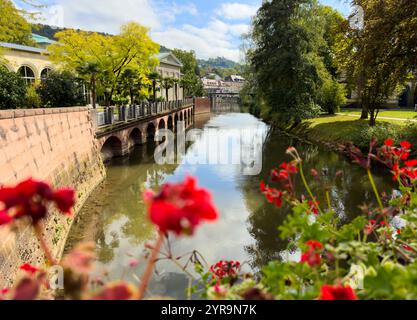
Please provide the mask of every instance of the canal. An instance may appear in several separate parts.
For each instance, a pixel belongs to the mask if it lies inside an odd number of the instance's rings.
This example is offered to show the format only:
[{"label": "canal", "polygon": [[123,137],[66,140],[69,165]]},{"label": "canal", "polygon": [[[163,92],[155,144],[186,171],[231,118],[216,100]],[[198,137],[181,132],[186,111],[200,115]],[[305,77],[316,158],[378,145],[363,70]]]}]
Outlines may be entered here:
[{"label": "canal", "polygon": [[[155,230],[147,219],[141,194],[148,188],[157,189],[162,183],[182,181],[189,174],[197,177],[199,184],[211,191],[221,216],[218,222],[202,226],[192,238],[171,238],[171,248],[177,257],[197,249],[210,265],[222,259],[245,261],[244,270],[254,272],[273,259],[299,259],[299,252],[286,252],[287,243],[279,238],[278,228],[290,211],[288,207],[277,209],[267,203],[259,190],[260,180],[268,180],[271,169],[278,167],[281,162],[291,160],[285,153],[288,146],[295,146],[306,161],[306,172],[313,168],[327,172],[329,176],[320,182],[312,182],[312,188],[317,192],[319,201],[324,202],[321,193],[328,182],[335,176],[337,171],[342,171],[343,175],[331,188],[332,206],[343,222],[360,214],[359,206],[365,203],[374,203],[374,197],[364,170],[348,161],[337,153],[329,151],[319,146],[305,143],[274,130],[260,120],[246,113],[228,112],[196,117],[195,126],[203,130],[193,144],[187,145],[186,155],[180,164],[170,165],[156,165],[153,156],[153,149],[149,147],[138,147],[129,157],[113,160],[107,167],[107,178],[94,192],[81,211],[71,231],[67,245],[67,251],[79,241],[92,241],[96,244],[98,260],[94,277],[99,277],[106,281],[124,279],[136,283],[146,263],[144,245],[154,240]],[[161,260],[157,266],[157,273],[151,282],[149,295],[168,296],[176,298],[186,298],[185,289],[188,285],[188,279],[173,262]],[[234,154],[240,150],[241,154],[254,152],[253,148],[238,145],[226,137],[235,137],[241,133],[249,137],[249,141],[262,140],[262,147],[256,151],[262,155],[260,173],[253,175],[245,175],[242,165],[235,162],[211,161],[210,157]],[[389,179],[381,173],[376,178],[380,191],[389,191],[392,187]],[[196,157],[209,160],[209,164],[191,162]],[[138,260],[139,264],[133,268],[128,265],[133,258]],[[298,189],[303,193],[303,188],[299,184]]]}]

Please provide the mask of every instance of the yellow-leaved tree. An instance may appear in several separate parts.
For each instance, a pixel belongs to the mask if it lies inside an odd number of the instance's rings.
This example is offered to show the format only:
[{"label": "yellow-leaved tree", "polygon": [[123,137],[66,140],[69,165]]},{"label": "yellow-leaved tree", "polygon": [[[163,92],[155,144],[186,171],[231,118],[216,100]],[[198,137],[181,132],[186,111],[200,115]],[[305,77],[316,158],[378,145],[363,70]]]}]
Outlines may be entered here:
[{"label": "yellow-leaved tree", "polygon": [[122,26],[119,34],[112,36],[90,32],[70,30],[63,31],[56,34],[57,43],[49,46],[50,59],[59,65],[63,69],[75,72],[81,77],[90,82],[90,86],[92,93],[92,103],[94,108],[96,103],[96,86],[101,89],[105,97],[106,106],[110,106],[113,95],[121,82],[124,74],[126,70],[134,70],[140,78],[147,79],[148,75],[154,70],[158,63],[156,55],[159,51],[159,45],[152,40],[149,35],[149,29],[132,21]]}]

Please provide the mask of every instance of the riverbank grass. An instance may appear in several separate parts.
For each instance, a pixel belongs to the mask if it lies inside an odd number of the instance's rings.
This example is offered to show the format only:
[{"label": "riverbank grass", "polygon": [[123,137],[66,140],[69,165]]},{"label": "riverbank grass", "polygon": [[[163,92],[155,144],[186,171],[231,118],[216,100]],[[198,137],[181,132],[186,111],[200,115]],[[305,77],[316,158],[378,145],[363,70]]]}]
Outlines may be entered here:
[{"label": "riverbank grass", "polygon": [[313,119],[305,120],[290,132],[314,142],[319,142],[336,145],[342,143],[351,142],[362,149],[366,149],[369,145],[369,140],[376,136],[380,144],[389,137],[397,141],[404,139],[417,143],[417,123],[406,120],[377,120],[376,127],[369,127],[369,120],[364,120],[346,115],[335,115],[331,116],[323,116]]},{"label": "riverbank grass", "polygon": [[[378,115],[380,117],[385,117],[401,119],[410,120],[417,120],[417,112],[411,109],[403,109],[399,110],[381,110]],[[340,113],[346,115],[358,115],[358,117],[361,113],[361,110],[357,109],[342,109]]]}]

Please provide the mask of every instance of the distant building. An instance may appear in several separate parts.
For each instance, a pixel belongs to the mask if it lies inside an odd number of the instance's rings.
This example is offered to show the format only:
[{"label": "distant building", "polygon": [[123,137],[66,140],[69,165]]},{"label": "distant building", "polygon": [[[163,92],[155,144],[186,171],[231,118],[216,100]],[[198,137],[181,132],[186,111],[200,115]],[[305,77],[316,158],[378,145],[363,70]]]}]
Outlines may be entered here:
[{"label": "distant building", "polygon": [[236,75],[231,75],[227,77],[226,76],[225,81],[233,82],[244,83],[245,81],[245,80],[242,76]]},{"label": "distant building", "polygon": [[201,79],[203,84],[204,89],[209,93],[239,93],[242,89],[245,83],[245,79],[243,77],[232,75],[234,76],[226,77],[225,81],[221,80],[215,80],[205,77]]},{"label": "distant building", "polygon": [[[182,78],[181,69],[183,66],[179,59],[173,54],[170,52],[166,52],[158,54],[158,58],[160,62],[159,66],[155,68],[162,78],[171,78],[179,80]],[[184,97],[184,93],[181,87],[180,83],[176,83],[173,88],[168,89],[168,100],[177,100],[175,99],[182,100]],[[160,88],[160,89],[157,93],[157,98],[162,97],[166,99],[166,93],[164,88]]]}]

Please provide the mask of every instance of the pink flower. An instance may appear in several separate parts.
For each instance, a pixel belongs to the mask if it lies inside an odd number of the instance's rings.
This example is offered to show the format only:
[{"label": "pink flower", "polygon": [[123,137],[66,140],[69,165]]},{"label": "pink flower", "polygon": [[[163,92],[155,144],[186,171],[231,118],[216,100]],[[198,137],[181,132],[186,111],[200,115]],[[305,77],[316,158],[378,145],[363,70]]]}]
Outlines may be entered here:
[{"label": "pink flower", "polygon": [[137,259],[133,258],[129,261],[129,266],[130,268],[134,268],[138,266],[139,262]]}]

